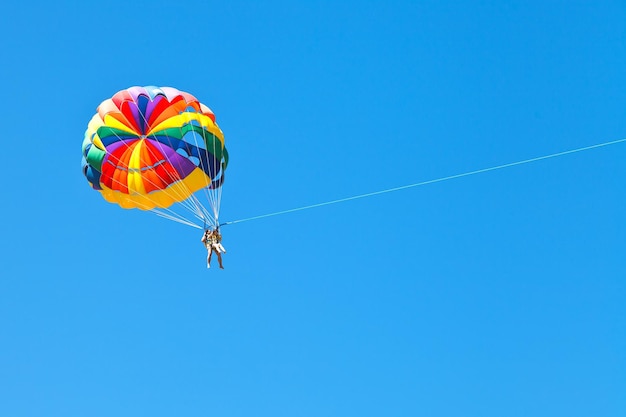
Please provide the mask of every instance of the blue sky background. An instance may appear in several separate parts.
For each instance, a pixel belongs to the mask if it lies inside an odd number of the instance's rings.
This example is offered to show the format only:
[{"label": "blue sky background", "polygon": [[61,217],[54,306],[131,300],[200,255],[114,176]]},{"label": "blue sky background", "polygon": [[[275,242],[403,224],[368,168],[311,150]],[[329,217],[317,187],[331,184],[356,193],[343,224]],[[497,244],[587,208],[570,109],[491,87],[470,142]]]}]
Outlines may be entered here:
[{"label": "blue sky background", "polygon": [[235,220],[493,166],[626,137],[626,4],[622,1],[321,1],[297,2],[117,1],[101,2],[10,2],[0,16],[2,99],[0,105],[3,141],[0,278],[0,416],[60,416],[341,416],[626,416],[626,143],[427,186],[224,227],[225,270],[207,270],[199,230],[108,204],[89,187],[80,170],[80,149],[86,125],[101,101],[132,85],[173,86],[192,93],[215,111],[232,158],[222,200],[222,221]]}]

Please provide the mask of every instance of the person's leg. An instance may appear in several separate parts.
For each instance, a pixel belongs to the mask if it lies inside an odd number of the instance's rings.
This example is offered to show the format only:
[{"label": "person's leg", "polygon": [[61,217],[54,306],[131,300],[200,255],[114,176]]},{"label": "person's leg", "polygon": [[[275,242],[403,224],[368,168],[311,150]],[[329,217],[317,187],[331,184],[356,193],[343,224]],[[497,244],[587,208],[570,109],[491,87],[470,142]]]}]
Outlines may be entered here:
[{"label": "person's leg", "polygon": [[208,251],[207,262],[207,268],[210,268],[211,257],[212,255],[212,250],[209,249]]},{"label": "person's leg", "polygon": [[222,262],[222,257],[220,252],[217,252],[216,251],[217,255],[219,266],[221,269],[224,269]]}]

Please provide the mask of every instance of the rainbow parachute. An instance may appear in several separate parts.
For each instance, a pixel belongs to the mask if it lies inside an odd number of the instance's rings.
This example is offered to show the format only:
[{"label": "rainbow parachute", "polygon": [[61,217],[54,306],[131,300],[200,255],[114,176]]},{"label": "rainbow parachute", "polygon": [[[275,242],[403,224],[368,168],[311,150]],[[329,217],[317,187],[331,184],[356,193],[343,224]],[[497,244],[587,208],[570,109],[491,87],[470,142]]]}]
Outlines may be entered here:
[{"label": "rainbow parachute", "polygon": [[[216,123],[213,112],[193,96],[174,88],[148,86],[144,87],[132,87],[118,92],[113,97],[102,102],[88,125],[82,147],[82,158],[83,172],[92,187],[101,193],[106,200],[127,209],[134,208],[149,210],[169,219],[196,226],[195,222],[172,208],[175,203],[189,210],[195,219],[217,227],[224,172],[228,163],[228,154],[224,145],[224,135]],[[201,194],[205,195],[211,209],[207,209],[201,202]]]}]

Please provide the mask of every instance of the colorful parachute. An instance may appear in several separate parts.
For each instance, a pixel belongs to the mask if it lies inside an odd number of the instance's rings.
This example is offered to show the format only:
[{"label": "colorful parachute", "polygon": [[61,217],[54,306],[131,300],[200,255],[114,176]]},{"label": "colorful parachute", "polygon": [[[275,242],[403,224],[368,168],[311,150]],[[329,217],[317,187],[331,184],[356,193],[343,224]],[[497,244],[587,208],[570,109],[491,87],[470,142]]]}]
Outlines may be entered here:
[{"label": "colorful parachute", "polygon": [[[118,204],[124,208],[136,208],[153,211],[164,217],[192,225],[197,224],[171,207],[177,203],[189,210],[195,218],[209,225],[217,226],[224,172],[228,163],[228,154],[224,145],[224,136],[217,124],[213,112],[193,96],[170,87],[132,87],[118,92],[113,97],[102,102],[88,125],[82,147],[82,158],[83,172],[92,187],[101,193],[107,201]],[[196,192],[202,189],[211,210],[205,208]]]}]

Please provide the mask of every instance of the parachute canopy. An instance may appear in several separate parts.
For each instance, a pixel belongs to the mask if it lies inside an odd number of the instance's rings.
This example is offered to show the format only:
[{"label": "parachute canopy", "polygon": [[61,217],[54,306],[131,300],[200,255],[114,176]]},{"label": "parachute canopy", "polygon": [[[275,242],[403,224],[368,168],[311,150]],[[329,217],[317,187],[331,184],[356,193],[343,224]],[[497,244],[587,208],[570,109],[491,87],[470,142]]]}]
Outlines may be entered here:
[{"label": "parachute canopy", "polygon": [[[170,87],[145,86],[129,88],[118,92],[113,97],[102,102],[88,125],[82,147],[82,158],[83,172],[92,188],[100,192],[106,200],[127,209],[136,208],[155,211],[166,217],[185,218],[169,208],[176,203],[180,203],[193,213],[194,217],[206,223],[217,223],[224,172],[228,163],[228,154],[224,144],[224,135],[216,123],[214,113],[192,95]],[[194,193],[203,189],[212,210],[207,210]]]}]

